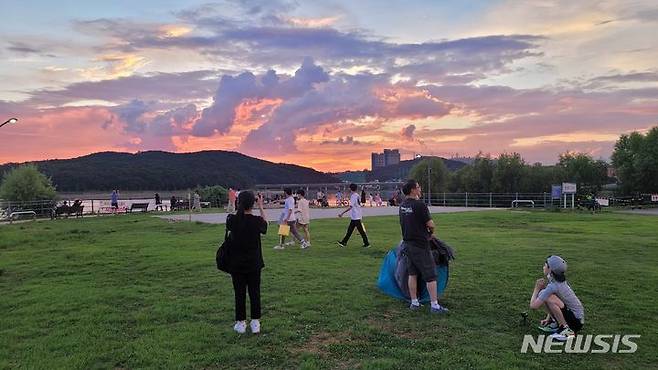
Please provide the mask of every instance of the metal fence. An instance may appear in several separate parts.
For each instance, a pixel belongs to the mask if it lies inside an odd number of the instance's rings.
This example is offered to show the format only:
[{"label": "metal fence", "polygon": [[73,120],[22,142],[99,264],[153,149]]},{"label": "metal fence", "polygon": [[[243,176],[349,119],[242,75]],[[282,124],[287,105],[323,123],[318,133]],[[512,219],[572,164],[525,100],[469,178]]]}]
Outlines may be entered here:
[{"label": "metal fence", "polygon": [[[433,206],[476,207],[507,208],[517,207],[551,208],[552,207],[563,207],[565,203],[565,198],[553,199],[549,192],[539,193],[450,193],[446,192],[440,193],[423,194],[423,200]],[[610,207],[627,207],[658,206],[658,202],[651,202],[651,194],[640,194],[634,196],[612,197],[606,197]],[[574,206],[583,206],[585,200],[577,197],[574,200]],[[567,207],[571,207],[571,199],[568,195],[566,203]]]},{"label": "metal fence", "polygon": [[[544,208],[561,207],[565,204],[563,199],[551,199],[551,193],[454,193],[445,192],[441,193],[423,194],[423,200],[430,205],[435,206],[458,207],[485,207],[498,208],[525,207]],[[58,216],[55,211],[58,206],[62,206],[65,201],[71,206],[74,200],[60,200],[56,201],[13,202],[0,200],[0,221],[11,220],[13,213],[16,219],[25,217],[44,218],[49,218]],[[611,207],[631,207],[658,206],[658,202],[652,201],[652,194],[640,194],[635,196],[613,197],[607,198]],[[82,199],[81,204],[82,208],[81,215],[86,215],[110,213],[111,204],[109,199]],[[140,199],[119,199],[119,207],[123,209],[129,209],[133,203],[148,203],[147,211],[153,211],[157,208],[154,199],[138,198]],[[227,205],[214,202],[206,202],[202,200],[203,207],[223,208]],[[186,198],[181,197],[178,210],[185,210],[189,208],[189,203]],[[161,208],[156,210],[171,211],[169,199],[163,199]],[[275,207],[280,206],[280,202],[273,200],[268,203],[267,207]],[[583,206],[583,199],[576,199],[574,203],[577,206]],[[390,196],[383,199],[384,204],[392,204]],[[70,217],[75,215],[66,213],[59,216]],[[336,203],[333,202],[329,204],[335,207]],[[571,206],[570,200],[566,205]]]}]

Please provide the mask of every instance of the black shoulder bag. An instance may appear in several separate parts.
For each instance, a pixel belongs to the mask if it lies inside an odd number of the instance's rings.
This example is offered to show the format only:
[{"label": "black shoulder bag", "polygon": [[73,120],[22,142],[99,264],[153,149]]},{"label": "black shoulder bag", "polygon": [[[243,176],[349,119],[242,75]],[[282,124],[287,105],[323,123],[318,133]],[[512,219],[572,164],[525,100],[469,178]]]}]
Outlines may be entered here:
[{"label": "black shoulder bag", "polygon": [[217,250],[216,255],[216,259],[217,269],[225,272],[229,273],[228,269],[229,261],[229,256],[231,245],[232,238],[228,230],[228,228],[226,225],[224,241],[221,244]]}]

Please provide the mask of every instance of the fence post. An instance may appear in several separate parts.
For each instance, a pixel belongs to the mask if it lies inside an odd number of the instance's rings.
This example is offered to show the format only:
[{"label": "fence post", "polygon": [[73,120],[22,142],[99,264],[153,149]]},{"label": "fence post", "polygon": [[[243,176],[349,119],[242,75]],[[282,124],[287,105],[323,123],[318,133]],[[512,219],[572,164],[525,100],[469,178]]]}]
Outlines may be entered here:
[{"label": "fence post", "polygon": [[447,193],[443,192],[443,205],[445,208],[446,204],[446,194]]},{"label": "fence post", "polygon": [[94,212],[94,201],[95,200],[91,199],[91,213],[93,216]]},{"label": "fence post", "polygon": [[489,207],[492,208],[492,194],[490,191],[489,198]]},{"label": "fence post", "polygon": [[465,207],[468,207],[468,192],[466,192],[465,195]]},{"label": "fence post", "polygon": [[516,192],[515,195],[515,200],[518,200],[518,192]]}]

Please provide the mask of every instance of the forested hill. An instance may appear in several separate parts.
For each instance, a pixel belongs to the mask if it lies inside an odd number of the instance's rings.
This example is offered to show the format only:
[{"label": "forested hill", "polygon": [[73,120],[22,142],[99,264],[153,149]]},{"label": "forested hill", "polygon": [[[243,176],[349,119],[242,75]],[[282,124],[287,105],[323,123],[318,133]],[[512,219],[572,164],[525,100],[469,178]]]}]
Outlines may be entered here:
[{"label": "forested hill", "polygon": [[[158,151],[147,151],[134,154],[113,152],[102,152],[71,159],[34,162],[42,172],[51,178],[58,191],[80,191],[120,189],[125,190],[174,190],[192,188],[197,186],[218,185],[245,188],[258,184],[289,183],[323,183],[340,182],[335,178],[307,167],[269,162],[235,152],[219,151],[205,151],[190,153],[173,153]],[[8,164],[0,166],[1,174],[18,164]]]}]

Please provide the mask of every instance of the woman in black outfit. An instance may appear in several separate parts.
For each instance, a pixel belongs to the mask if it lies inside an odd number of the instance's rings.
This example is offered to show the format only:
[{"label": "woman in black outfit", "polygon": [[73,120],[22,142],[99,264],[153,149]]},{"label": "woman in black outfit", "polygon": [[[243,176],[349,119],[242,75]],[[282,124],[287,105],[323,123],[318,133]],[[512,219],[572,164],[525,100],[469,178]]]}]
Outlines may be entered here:
[{"label": "woman in black outfit", "polygon": [[228,271],[231,273],[235,296],[235,321],[234,330],[241,334],[246,332],[246,291],[248,290],[250,301],[251,320],[250,325],[252,333],[260,333],[261,304],[260,299],[260,276],[261,270],[264,266],[261,247],[261,234],[265,234],[267,230],[267,224],[264,213],[262,196],[258,196],[257,203],[261,216],[252,215],[252,211],[256,198],[252,191],[241,191],[238,197],[238,209],[236,215],[228,215],[226,227],[231,233],[232,242],[228,260]]}]

